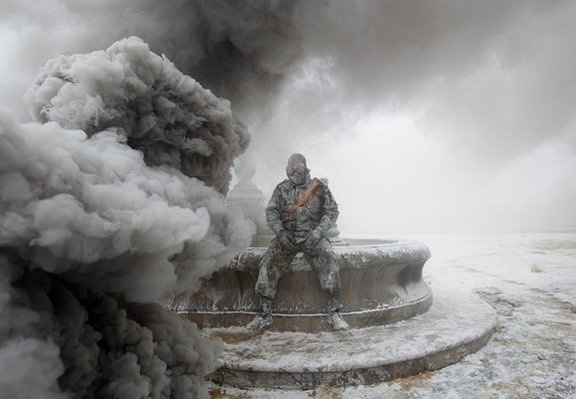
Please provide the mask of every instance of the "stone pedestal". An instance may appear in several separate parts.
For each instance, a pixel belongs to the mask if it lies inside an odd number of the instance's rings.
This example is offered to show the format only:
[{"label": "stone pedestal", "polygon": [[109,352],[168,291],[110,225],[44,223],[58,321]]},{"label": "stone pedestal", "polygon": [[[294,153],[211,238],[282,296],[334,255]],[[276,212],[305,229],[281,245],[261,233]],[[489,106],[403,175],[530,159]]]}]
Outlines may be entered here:
[{"label": "stone pedestal", "polygon": [[226,267],[206,279],[198,292],[179,296],[168,306],[184,317],[197,323],[207,336],[222,338],[226,344],[222,366],[206,378],[216,383],[244,388],[312,389],[321,384],[332,386],[372,384],[404,377],[447,366],[478,350],[489,340],[497,321],[495,310],[474,295],[459,296],[454,292],[442,292],[435,294],[433,307],[431,290],[422,277],[422,269],[431,252],[425,245],[412,240],[351,240],[346,245],[334,247],[342,281],[341,301],[342,315],[352,329],[334,332],[326,320],[327,296],[321,289],[316,276],[303,257],[297,257],[288,271],[280,279],[277,297],[273,303],[273,324],[264,332],[249,331],[244,326],[256,316],[259,301],[254,292],[260,259],[268,244],[262,235],[262,247],[248,248]]},{"label": "stone pedestal", "polygon": [[241,328],[213,329],[204,330],[206,335],[223,338],[226,343],[223,366],[206,378],[216,383],[245,388],[316,389],[319,385],[339,386],[369,385],[407,377],[429,370],[435,370],[459,361],[467,355],[475,352],[485,345],[497,324],[496,311],[489,305],[471,293],[450,291],[436,293],[433,308],[423,315],[397,323],[338,332],[304,333],[270,332],[258,333]]},{"label": "stone pedestal", "polygon": [[[342,316],[351,327],[366,327],[391,323],[408,319],[426,312],[432,304],[432,291],[422,278],[422,268],[430,256],[430,250],[423,244],[409,240],[357,240],[348,245],[334,247],[342,284],[340,299]],[[241,252],[234,261],[205,280],[198,292],[177,296],[169,307],[204,328],[244,326],[255,316],[259,306],[259,299],[254,290],[259,270],[259,262],[266,250],[265,246],[249,248]],[[272,331],[290,331],[313,332],[333,330],[325,318],[328,307],[328,296],[321,288],[317,276],[303,256],[298,255],[287,272],[280,278],[277,295],[272,304],[273,324],[268,328]]]},{"label": "stone pedestal", "polygon": [[227,199],[230,208],[241,212],[249,219],[255,223],[257,229],[256,236],[268,235],[273,234],[267,226],[264,212],[266,199],[262,192],[252,181],[255,171],[249,155],[245,154],[239,158],[238,163],[235,168],[235,173],[238,178],[238,182],[228,194]]}]

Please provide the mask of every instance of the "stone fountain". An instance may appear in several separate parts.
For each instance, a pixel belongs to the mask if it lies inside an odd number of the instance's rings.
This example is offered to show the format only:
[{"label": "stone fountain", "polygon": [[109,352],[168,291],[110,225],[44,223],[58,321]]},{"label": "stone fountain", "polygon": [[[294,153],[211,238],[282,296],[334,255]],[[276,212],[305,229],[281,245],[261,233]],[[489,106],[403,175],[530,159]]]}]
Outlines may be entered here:
[{"label": "stone fountain", "polygon": [[333,332],[326,318],[327,299],[314,272],[302,256],[297,256],[287,273],[280,279],[277,295],[273,303],[273,323],[265,333],[256,333],[243,328],[256,315],[259,301],[253,289],[258,277],[259,263],[272,237],[265,224],[263,194],[251,181],[255,172],[248,159],[241,159],[235,171],[240,181],[229,194],[229,205],[241,211],[256,223],[258,230],[250,247],[243,251],[230,263],[204,280],[200,290],[177,296],[168,306],[184,317],[194,322],[210,336],[222,338],[227,343],[222,367],[208,377],[215,382],[245,388],[311,389],[321,384],[340,385],[372,384],[446,366],[477,350],[487,342],[496,324],[494,310],[474,297],[459,298],[457,303],[444,292],[436,296],[434,303],[431,287],[423,280],[422,270],[431,253],[427,246],[416,241],[403,239],[375,240],[341,239],[337,230],[329,233],[340,268],[342,287],[340,298],[342,315],[352,329],[342,332]]}]

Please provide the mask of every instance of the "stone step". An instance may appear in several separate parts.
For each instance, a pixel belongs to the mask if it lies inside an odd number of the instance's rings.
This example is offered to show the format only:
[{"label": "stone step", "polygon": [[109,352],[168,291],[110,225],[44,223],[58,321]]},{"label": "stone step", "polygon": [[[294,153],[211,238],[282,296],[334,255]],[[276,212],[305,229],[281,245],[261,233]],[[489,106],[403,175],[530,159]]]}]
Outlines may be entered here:
[{"label": "stone step", "polygon": [[224,365],[207,377],[214,383],[245,388],[312,389],[321,384],[332,386],[367,385],[409,376],[428,370],[435,370],[456,362],[484,346],[489,339],[497,321],[495,310],[473,293],[443,290],[434,294],[434,304],[428,312],[408,320],[386,325],[352,329],[341,332],[302,333],[296,332],[271,332],[256,333],[240,327],[235,327],[203,330],[207,336],[224,338],[226,346],[223,357]]}]

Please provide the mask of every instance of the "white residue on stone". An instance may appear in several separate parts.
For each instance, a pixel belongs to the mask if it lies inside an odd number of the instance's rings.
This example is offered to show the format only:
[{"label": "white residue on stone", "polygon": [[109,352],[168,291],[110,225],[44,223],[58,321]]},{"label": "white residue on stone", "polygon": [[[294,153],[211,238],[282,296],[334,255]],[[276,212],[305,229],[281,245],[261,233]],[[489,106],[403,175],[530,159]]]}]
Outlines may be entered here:
[{"label": "white residue on stone", "polygon": [[[433,312],[438,302],[443,300],[441,292],[454,292],[447,300],[461,302],[470,293],[477,295],[496,310],[498,320],[496,331],[486,346],[458,363],[433,372],[427,372],[414,377],[372,386],[333,388],[319,387],[316,391],[248,390],[224,387],[228,396],[215,396],[219,398],[231,397],[281,399],[296,399],[329,397],[349,399],[406,398],[415,399],[476,398],[576,398],[575,356],[576,338],[576,234],[520,234],[490,235],[476,234],[444,235],[409,236],[431,248],[432,256],[423,269],[424,278],[433,288],[435,303],[430,311]],[[407,330],[398,346],[422,344],[410,342],[410,336]],[[287,364],[295,360],[295,355],[289,353],[283,361]],[[540,265],[541,273],[531,272],[532,264]],[[394,328],[402,330],[409,321],[395,324]],[[326,361],[338,353],[326,353]],[[463,326],[452,326],[456,331]],[[363,361],[355,358],[349,362]]]}]

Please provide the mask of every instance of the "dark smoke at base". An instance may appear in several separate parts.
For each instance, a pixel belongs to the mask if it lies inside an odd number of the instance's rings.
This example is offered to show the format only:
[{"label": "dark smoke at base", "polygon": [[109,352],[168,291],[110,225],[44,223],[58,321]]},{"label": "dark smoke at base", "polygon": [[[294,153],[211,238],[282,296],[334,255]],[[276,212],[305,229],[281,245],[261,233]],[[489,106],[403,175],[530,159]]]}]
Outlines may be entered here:
[{"label": "dark smoke at base", "polygon": [[[155,303],[143,304],[127,303],[102,293],[96,294],[81,286],[64,282],[58,277],[42,271],[26,271],[12,287],[6,287],[6,280],[2,281],[3,303],[2,317],[13,319],[9,336],[2,336],[3,344],[0,350],[0,362],[2,366],[1,396],[7,398],[65,398],[69,397],[88,398],[102,397],[155,398],[167,397],[182,398],[207,398],[203,377],[219,365],[218,359],[223,347],[221,342],[207,340],[200,335],[194,324],[184,321]],[[3,273],[8,268],[23,270],[16,264],[12,264],[1,257]]]},{"label": "dark smoke at base", "polygon": [[156,304],[165,292],[194,288],[199,278],[230,261],[235,254],[249,244],[255,226],[225,205],[230,166],[250,141],[246,129],[232,114],[229,103],[212,95],[191,78],[178,72],[168,60],[152,54],[141,40],[133,37],[115,44],[106,51],[49,60],[28,96],[39,122],[20,124],[9,110],[0,108],[0,398],[169,398],[208,398],[203,377],[218,366],[222,344],[202,338],[194,326]]}]

